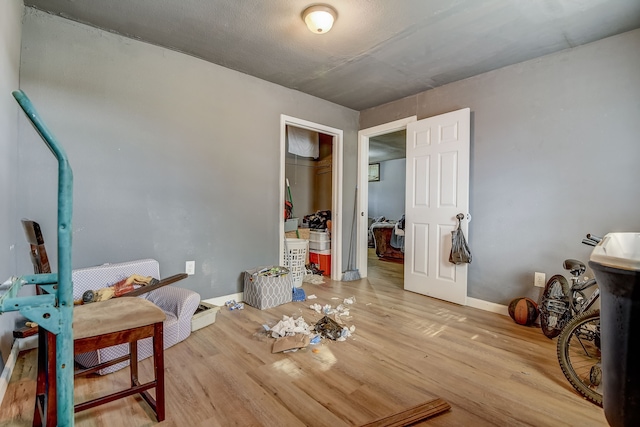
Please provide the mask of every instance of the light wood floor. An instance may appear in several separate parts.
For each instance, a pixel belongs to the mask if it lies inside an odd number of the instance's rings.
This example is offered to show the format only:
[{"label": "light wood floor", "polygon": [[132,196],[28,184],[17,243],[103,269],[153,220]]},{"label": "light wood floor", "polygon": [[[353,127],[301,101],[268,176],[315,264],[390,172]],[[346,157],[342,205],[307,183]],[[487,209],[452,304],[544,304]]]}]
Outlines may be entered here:
[{"label": "light wood floor", "polygon": [[[291,303],[263,311],[248,307],[241,311],[220,310],[215,324],[195,332],[185,341],[166,351],[167,419],[161,426],[334,426],[359,425],[440,396],[452,406],[452,410],[420,424],[426,426],[607,426],[603,411],[580,397],[563,377],[555,357],[555,342],[546,338],[538,329],[518,326],[508,317],[447,303],[401,290],[402,264],[379,261],[374,256],[369,268],[370,278],[351,282],[328,282],[322,285],[304,284],[306,295],[315,294],[318,300]],[[309,325],[322,317],[307,307],[312,302],[335,305],[351,295],[357,298],[346,324],[357,326],[354,335],[345,342],[325,341],[317,347],[286,354],[271,354],[272,339],[263,332],[262,324],[274,325],[283,315],[304,317]],[[34,350],[22,353],[0,410],[0,425],[27,426],[31,423],[35,383]],[[76,414],[76,426],[147,426],[155,424],[141,399],[133,397]],[[125,386],[128,373],[126,369],[106,376],[79,380],[76,384],[76,399],[83,400],[109,387]],[[144,360],[141,375],[149,375],[151,362]]]}]

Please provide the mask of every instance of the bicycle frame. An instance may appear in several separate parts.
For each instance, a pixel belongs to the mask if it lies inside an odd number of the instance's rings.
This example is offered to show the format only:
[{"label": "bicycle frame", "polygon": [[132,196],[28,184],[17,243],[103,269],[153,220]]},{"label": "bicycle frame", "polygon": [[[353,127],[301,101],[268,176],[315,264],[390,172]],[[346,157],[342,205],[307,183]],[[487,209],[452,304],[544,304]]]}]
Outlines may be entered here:
[{"label": "bicycle frame", "polygon": [[571,279],[573,283],[571,287],[571,296],[570,300],[572,313],[572,317],[587,311],[595,304],[600,295],[600,288],[596,287],[594,291],[586,300],[582,301],[578,300],[579,296],[584,297],[583,291],[593,286],[598,286],[595,278],[587,280],[586,282],[580,282],[577,277],[572,277]]},{"label": "bicycle frame", "polygon": [[[600,296],[600,290],[595,279],[581,279],[586,269],[586,265],[576,259],[566,259],[562,265],[570,274],[570,286],[565,276],[559,274],[552,277],[547,283],[541,299],[541,329],[549,339],[558,336],[557,351],[558,360],[563,373],[571,385],[588,400],[602,407],[600,355],[600,334],[599,311],[591,309]],[[590,234],[581,242],[595,247],[601,239]],[[590,296],[586,297],[584,291],[596,285],[596,287]]]}]

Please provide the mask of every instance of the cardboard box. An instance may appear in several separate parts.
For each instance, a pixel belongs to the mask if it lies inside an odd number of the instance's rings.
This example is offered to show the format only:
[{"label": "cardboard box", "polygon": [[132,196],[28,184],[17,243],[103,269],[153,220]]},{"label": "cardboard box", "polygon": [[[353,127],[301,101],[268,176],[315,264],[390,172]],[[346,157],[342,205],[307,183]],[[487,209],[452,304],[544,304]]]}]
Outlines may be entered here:
[{"label": "cardboard box", "polygon": [[257,268],[245,271],[244,276],[244,302],[251,306],[262,310],[274,307],[292,301],[293,285],[291,273],[280,276],[261,276],[256,273],[263,268]]},{"label": "cardboard box", "polygon": [[309,262],[316,265],[319,270],[323,270],[323,276],[331,276],[331,250],[319,251],[315,251],[311,250],[309,253]]},{"label": "cardboard box", "polygon": [[214,323],[215,321],[217,312],[220,310],[220,307],[201,301],[192,318],[191,325],[191,330],[192,332]]}]

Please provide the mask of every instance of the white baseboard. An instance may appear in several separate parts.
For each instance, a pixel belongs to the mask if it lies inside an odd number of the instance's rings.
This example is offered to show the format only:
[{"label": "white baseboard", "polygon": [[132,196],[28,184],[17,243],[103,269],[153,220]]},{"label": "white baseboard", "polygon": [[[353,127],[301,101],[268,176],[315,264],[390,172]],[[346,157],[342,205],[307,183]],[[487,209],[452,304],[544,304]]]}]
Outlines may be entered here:
[{"label": "white baseboard", "polygon": [[0,376],[0,405],[1,405],[13,372],[17,359],[19,352],[19,345],[16,340],[13,344],[12,348],[1,375]]},{"label": "white baseboard", "polygon": [[38,339],[37,334],[33,336],[14,340],[10,353],[0,377],[0,405],[1,405],[7,389],[20,352],[32,349],[38,347]]},{"label": "white baseboard", "polygon": [[212,298],[204,300],[202,301],[213,305],[220,306],[224,306],[227,301],[234,300],[238,302],[242,301],[243,299],[243,294],[242,292],[240,293],[232,294],[224,296]]},{"label": "white baseboard", "polygon": [[[508,306],[469,297],[467,297],[467,306],[503,315],[508,316]],[[227,301],[234,300],[238,302],[243,301],[243,293],[241,292],[224,296],[207,299],[202,301],[204,302],[218,306],[224,306]]]},{"label": "white baseboard", "polygon": [[467,297],[467,305],[471,307],[503,315],[508,316],[508,308],[507,306],[486,301],[469,297]]},{"label": "white baseboard", "polygon": [[20,352],[36,348],[38,347],[38,336],[37,334],[32,336],[24,338],[16,339],[15,342],[17,343],[18,347],[18,351]]}]

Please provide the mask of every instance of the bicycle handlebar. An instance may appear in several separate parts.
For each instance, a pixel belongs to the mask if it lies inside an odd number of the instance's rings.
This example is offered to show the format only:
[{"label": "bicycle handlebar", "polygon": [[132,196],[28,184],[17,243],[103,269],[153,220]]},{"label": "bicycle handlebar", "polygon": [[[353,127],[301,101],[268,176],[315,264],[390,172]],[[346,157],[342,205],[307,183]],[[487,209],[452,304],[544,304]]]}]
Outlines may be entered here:
[{"label": "bicycle handlebar", "polygon": [[582,240],[582,243],[588,245],[592,246],[596,246],[602,239],[601,237],[593,235],[594,234],[587,234],[585,239]]},{"label": "bicycle handlebar", "polygon": [[603,238],[592,234],[588,234],[586,235],[587,239],[589,239],[599,243]]}]

